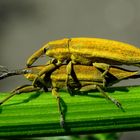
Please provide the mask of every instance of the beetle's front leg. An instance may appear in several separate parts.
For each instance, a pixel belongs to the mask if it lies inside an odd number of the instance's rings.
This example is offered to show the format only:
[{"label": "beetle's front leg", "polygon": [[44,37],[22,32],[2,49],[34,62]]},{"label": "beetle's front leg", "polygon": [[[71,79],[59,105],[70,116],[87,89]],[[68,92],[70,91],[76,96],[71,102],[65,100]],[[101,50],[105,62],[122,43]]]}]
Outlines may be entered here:
[{"label": "beetle's front leg", "polygon": [[11,92],[11,94],[2,100],[0,102],[0,106],[2,104],[15,95],[22,93],[29,92],[36,91],[40,90],[40,87],[35,87],[31,85],[25,85],[18,87]]},{"label": "beetle's front leg", "polygon": [[54,87],[52,89],[52,95],[57,99],[59,114],[60,112],[60,125],[63,129],[65,125],[65,119],[62,109],[61,105],[60,100],[61,97],[59,95],[57,91],[58,89]]},{"label": "beetle's front leg", "polygon": [[[42,79],[40,78],[43,74],[47,74],[48,73],[49,74],[54,70],[63,64],[61,63],[63,62],[59,61],[56,63],[51,63],[47,65],[41,70],[33,81],[32,85],[34,86],[38,86],[36,84],[39,79],[39,78]],[[55,60],[54,59],[54,61],[55,61]],[[43,83],[42,82],[42,84],[43,84]]]}]

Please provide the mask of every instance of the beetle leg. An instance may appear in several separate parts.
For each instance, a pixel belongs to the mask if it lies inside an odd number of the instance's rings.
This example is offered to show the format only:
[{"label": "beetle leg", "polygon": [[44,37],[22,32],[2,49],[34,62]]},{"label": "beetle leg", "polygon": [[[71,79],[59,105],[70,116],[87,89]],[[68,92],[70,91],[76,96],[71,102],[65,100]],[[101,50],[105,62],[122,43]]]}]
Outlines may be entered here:
[{"label": "beetle leg", "polygon": [[99,91],[103,94],[105,98],[111,101],[119,108],[124,111],[123,107],[122,106],[120,102],[119,104],[119,100],[118,102],[115,98],[110,97],[107,93],[103,91],[101,87],[97,85],[96,87],[98,90]]},{"label": "beetle leg", "polygon": [[53,58],[47,62],[46,65],[53,64],[57,63],[57,60],[54,58]]},{"label": "beetle leg", "polygon": [[59,95],[57,91],[58,89],[54,87],[53,89],[52,87],[52,95],[57,99],[59,114],[60,112],[60,126],[63,127],[64,127],[65,123],[65,119],[64,116],[61,105],[60,100],[61,97]]},{"label": "beetle leg", "polygon": [[69,87],[69,82],[68,84],[70,77],[71,76],[72,76],[71,72],[72,74],[72,69],[73,65],[71,61],[67,64],[66,70],[67,72],[66,83],[66,87]]},{"label": "beetle leg", "polygon": [[111,101],[118,107],[123,110],[124,110],[121,104],[122,103],[118,103],[120,102],[115,99],[111,97],[105,92],[104,92],[100,86],[96,85],[88,85],[83,87],[79,90],[82,92],[93,90],[97,89],[97,90],[103,94],[105,98]]},{"label": "beetle leg", "polygon": [[74,94],[73,92],[75,89],[79,89],[81,86],[81,85],[77,77],[73,68],[73,63],[74,62],[70,61],[67,66],[66,69],[67,72],[66,75],[67,73],[66,77],[67,75],[66,79],[65,83],[66,81],[66,87],[71,96],[75,95]]},{"label": "beetle leg", "polygon": [[95,85],[88,85],[84,86],[80,88],[80,92],[84,92],[97,89],[97,86]]},{"label": "beetle leg", "polygon": [[[37,75],[33,81],[32,85],[34,86],[38,86],[36,84],[40,77],[44,74],[50,73],[51,72],[61,65],[63,64],[61,63],[63,62],[59,61],[55,64],[54,63],[46,65]],[[44,84],[45,84],[45,83],[44,82]]]},{"label": "beetle leg", "polygon": [[41,89],[39,87],[35,87],[31,85],[24,85],[19,87],[18,87],[11,92],[11,94],[2,100],[0,102],[0,106],[2,104],[12,97],[17,94],[24,93],[22,92],[26,93],[25,92],[37,91]]},{"label": "beetle leg", "polygon": [[108,71],[110,67],[110,65],[105,63],[95,63],[97,62],[93,63],[93,67],[94,66],[97,68],[104,70],[103,74],[101,75],[105,76],[105,75]]},{"label": "beetle leg", "polygon": [[103,63],[95,63],[97,62],[93,63],[93,67],[94,66],[97,68],[104,70],[104,71],[101,76],[103,77],[103,87],[105,87],[106,82],[105,77],[109,70],[110,66],[109,64]]},{"label": "beetle leg", "polygon": [[38,87],[38,82],[42,84],[44,86],[40,86],[46,88],[47,88],[47,84],[43,79],[42,77],[36,76],[35,75],[35,79],[34,79],[32,84],[34,87]]}]

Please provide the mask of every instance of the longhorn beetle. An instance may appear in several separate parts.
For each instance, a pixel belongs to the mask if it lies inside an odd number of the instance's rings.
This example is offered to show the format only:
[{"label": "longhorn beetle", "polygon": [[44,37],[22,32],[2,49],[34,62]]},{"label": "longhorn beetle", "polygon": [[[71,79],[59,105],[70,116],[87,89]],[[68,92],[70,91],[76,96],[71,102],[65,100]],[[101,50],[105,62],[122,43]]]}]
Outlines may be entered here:
[{"label": "longhorn beetle", "polygon": [[[112,40],[103,39],[97,38],[63,38],[65,39],[52,41],[46,44],[40,49],[37,51],[30,57],[29,58],[27,62],[27,66],[30,67],[41,55],[45,54],[48,56],[53,58],[51,62],[51,63],[54,62],[56,66],[58,65],[62,65],[62,64],[66,59],[68,63],[69,62],[67,69],[68,76],[67,77],[67,82],[68,84],[69,75],[71,75],[72,64],[95,65],[94,66],[101,68],[105,70],[103,74],[103,77],[111,64],[116,65],[116,64],[120,64],[133,65],[140,66],[140,49],[135,47],[136,46],[130,45],[125,43]],[[39,77],[48,71],[46,67],[44,67],[38,74],[33,83],[34,86],[38,78]]]},{"label": "longhorn beetle", "polygon": [[[122,109],[123,109],[120,103],[115,99],[111,97],[105,92],[104,93],[104,88],[108,87],[121,80],[128,78],[137,74],[139,72],[135,71],[130,71],[116,67],[111,66],[105,76],[104,78],[102,75],[102,70],[100,70],[94,66],[76,65],[74,65],[73,68],[72,73],[75,75],[70,78],[69,83],[70,87],[69,88],[70,93],[74,95],[76,91],[78,91],[83,92],[97,89],[98,91],[102,93],[104,97],[112,102],[118,107]],[[54,71],[53,71],[48,75],[45,74],[41,76],[37,82],[37,86],[35,87],[32,85],[24,85],[17,88],[11,92],[11,94],[4,99],[0,101],[0,104],[2,104],[15,95],[18,94],[26,92],[37,91],[42,89],[40,88],[49,89],[47,88],[52,88],[52,95],[57,98],[59,112],[60,114],[60,124],[63,128],[64,126],[64,117],[63,112],[61,109],[60,96],[58,92],[58,90],[62,88],[66,88],[66,86],[65,82],[67,77],[66,66],[67,65],[62,65]],[[33,66],[29,68],[25,68],[20,70],[10,71],[7,70],[0,75],[0,79],[7,78],[5,77],[16,75],[24,74],[25,77],[31,81],[33,81],[38,73],[45,67],[53,67],[49,65],[55,65],[53,64],[48,65],[38,66]],[[74,76],[76,80],[77,79],[78,84],[74,82],[73,78]]]}]

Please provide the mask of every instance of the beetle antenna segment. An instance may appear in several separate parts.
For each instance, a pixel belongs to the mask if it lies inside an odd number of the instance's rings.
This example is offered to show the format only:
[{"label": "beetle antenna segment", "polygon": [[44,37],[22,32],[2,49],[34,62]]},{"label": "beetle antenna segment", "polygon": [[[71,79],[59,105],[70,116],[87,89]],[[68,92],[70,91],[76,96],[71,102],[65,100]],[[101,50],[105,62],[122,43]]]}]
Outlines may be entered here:
[{"label": "beetle antenna segment", "polygon": [[21,75],[29,73],[31,73],[31,70],[23,69],[10,71],[7,69],[3,70],[0,70],[0,74],[1,72],[0,76],[0,80],[4,79],[4,78],[16,75]]},{"label": "beetle antenna segment", "polygon": [[9,70],[4,66],[0,65],[0,72],[7,72]]}]

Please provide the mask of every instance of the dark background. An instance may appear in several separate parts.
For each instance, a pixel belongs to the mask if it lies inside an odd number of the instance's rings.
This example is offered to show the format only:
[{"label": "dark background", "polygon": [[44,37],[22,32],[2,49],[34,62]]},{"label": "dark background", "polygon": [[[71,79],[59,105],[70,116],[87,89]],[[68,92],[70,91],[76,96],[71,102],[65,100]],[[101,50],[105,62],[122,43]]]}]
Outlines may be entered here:
[{"label": "dark background", "polygon": [[[69,37],[96,37],[117,40],[129,43],[140,47],[140,0],[19,0],[0,0],[0,65],[4,65],[10,69],[16,69],[24,67],[29,56],[43,45],[49,41]],[[0,81],[0,92],[6,92],[18,86],[29,82],[21,76],[16,76]],[[124,134],[120,140],[132,140],[138,140],[140,136],[139,132],[130,132]],[[129,80],[122,82],[121,81],[120,85],[131,85],[135,84],[139,85],[139,80]],[[46,63],[46,58],[38,62],[42,63]]]}]

